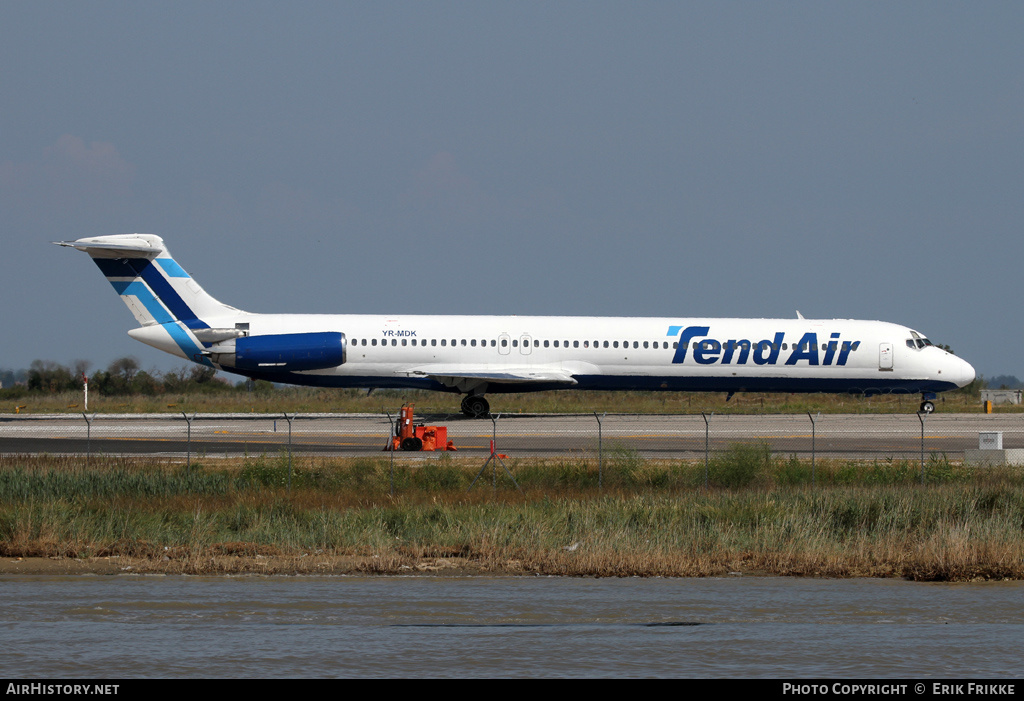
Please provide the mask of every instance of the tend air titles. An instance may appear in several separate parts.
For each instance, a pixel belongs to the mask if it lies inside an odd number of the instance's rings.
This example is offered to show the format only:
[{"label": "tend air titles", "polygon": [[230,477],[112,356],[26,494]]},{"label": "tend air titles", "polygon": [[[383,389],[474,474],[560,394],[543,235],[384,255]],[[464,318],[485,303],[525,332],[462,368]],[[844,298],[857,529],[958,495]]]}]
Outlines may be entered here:
[{"label": "tend air titles", "polygon": [[839,332],[831,333],[827,341],[820,342],[816,332],[807,332],[795,343],[786,343],[784,332],[776,332],[771,339],[752,341],[748,339],[728,339],[724,341],[710,337],[710,326],[693,326],[687,327],[671,326],[667,335],[678,336],[679,340],[672,362],[677,365],[686,362],[689,355],[695,363],[704,365],[719,364],[730,364],[743,365],[749,362],[759,365],[778,365],[781,359],[783,365],[795,365],[802,361],[811,366],[845,366],[850,354],[859,347],[860,341],[843,340]]}]

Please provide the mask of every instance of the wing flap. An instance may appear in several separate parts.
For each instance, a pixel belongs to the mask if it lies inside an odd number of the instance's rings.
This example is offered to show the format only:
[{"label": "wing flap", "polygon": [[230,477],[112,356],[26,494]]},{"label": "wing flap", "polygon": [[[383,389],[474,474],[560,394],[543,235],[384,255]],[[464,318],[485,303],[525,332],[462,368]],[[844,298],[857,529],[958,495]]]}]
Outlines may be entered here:
[{"label": "wing flap", "polygon": [[553,368],[488,368],[454,365],[430,365],[411,368],[405,372],[411,377],[429,377],[449,387],[459,388],[486,383],[515,384],[546,384],[555,383],[570,386],[578,384],[570,373],[564,370]]}]

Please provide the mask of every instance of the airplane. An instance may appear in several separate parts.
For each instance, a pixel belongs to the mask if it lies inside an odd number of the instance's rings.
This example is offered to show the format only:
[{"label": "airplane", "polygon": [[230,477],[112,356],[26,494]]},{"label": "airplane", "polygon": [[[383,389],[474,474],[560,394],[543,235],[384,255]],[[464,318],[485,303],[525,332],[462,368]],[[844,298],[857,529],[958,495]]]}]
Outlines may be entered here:
[{"label": "airplane", "polygon": [[88,253],[140,324],[127,333],[136,340],[190,361],[250,378],[297,385],[349,388],[418,388],[463,394],[461,411],[472,418],[489,415],[486,394],[564,389],[680,391],[744,392],[822,392],[858,394],[921,393],[920,412],[932,413],[937,393],[967,385],[975,379],[974,367],[906,326],[886,322],[842,319],[791,319],[392,315],[262,314],[243,311],[215,300],[173,259],[160,236],[139,233],[91,237],[53,243]]}]

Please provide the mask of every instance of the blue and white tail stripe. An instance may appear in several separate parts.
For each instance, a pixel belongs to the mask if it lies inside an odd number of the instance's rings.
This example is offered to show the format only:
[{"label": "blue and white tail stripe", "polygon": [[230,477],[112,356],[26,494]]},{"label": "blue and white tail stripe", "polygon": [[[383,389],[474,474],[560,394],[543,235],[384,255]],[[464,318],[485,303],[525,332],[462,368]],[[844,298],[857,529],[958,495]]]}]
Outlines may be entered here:
[{"label": "blue and white tail stripe", "polygon": [[168,350],[194,361],[209,365],[209,359],[202,354],[207,345],[199,341],[191,331],[211,328],[203,317],[237,311],[218,302],[202,290],[179,264],[171,258],[160,237],[144,234],[87,238],[61,244],[87,252],[150,337],[161,328],[173,344]]},{"label": "blue and white tail stripe", "polygon": [[[155,262],[147,259],[116,259],[94,258],[95,262],[120,295],[130,295],[138,297],[145,308],[156,322],[161,324],[176,320],[180,321],[190,328],[209,328],[209,325],[202,321],[169,281],[168,276],[188,280],[192,278],[171,258],[157,258]],[[151,293],[148,298],[139,296],[145,286]]]}]

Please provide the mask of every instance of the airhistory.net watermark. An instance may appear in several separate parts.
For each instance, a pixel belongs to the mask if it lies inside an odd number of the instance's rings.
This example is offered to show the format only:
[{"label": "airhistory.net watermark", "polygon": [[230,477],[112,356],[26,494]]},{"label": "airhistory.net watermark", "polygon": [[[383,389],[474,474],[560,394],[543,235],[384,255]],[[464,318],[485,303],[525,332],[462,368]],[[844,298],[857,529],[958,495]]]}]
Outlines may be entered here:
[{"label": "airhistory.net watermark", "polygon": [[6,685],[6,694],[13,695],[117,695],[120,684],[62,684],[40,683],[17,683],[11,682]]}]

